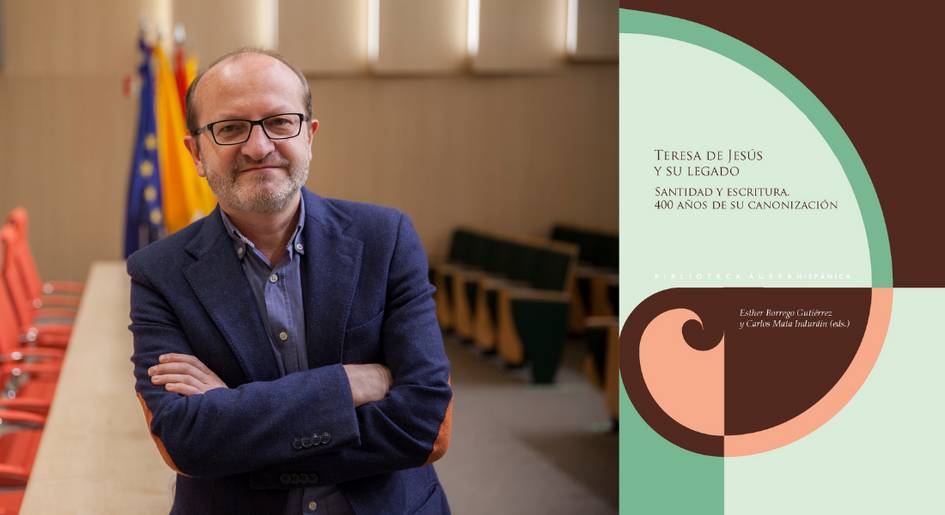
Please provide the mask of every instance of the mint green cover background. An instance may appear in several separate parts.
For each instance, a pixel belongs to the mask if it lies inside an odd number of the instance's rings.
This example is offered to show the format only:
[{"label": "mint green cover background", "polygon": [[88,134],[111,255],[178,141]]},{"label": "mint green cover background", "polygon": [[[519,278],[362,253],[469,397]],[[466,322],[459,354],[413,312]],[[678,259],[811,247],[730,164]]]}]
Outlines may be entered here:
[{"label": "mint green cover background", "polygon": [[[630,310],[650,294],[674,286],[892,286],[888,239],[878,202],[865,168],[848,138],[827,110],[804,86],[779,65],[749,47],[712,29],[669,17],[622,10],[620,16],[621,62],[621,161],[621,264],[620,321],[626,320]],[[665,217],[652,209],[652,185],[689,186],[684,181],[657,183],[639,174],[652,166],[651,122],[661,123],[648,109],[662,102],[670,105],[683,94],[716,98],[721,94],[736,107],[742,103],[782,117],[777,137],[803,147],[803,162],[822,171],[820,176],[799,176],[796,165],[763,167],[764,173],[779,178],[771,183],[757,179],[758,167],[742,181],[719,182],[716,186],[779,185],[797,191],[822,191],[823,197],[841,200],[841,212],[804,214],[784,213],[744,216],[703,212],[700,221],[690,215]],[[718,513],[777,513],[764,498],[780,499],[793,489],[771,476],[772,484],[764,477],[779,466],[777,456],[791,455],[796,443],[776,452],[752,458],[721,459],[702,456],[677,448],[657,435],[641,420],[625,394],[621,391],[621,513],[713,514]],[[798,260],[822,270],[825,260],[851,274],[845,281],[761,279],[679,279],[652,276],[652,272],[727,272],[719,266],[741,259],[742,267],[763,258],[768,271],[794,271],[790,264]],[[679,130],[663,130],[659,137],[678,136],[679,141],[656,141],[661,148],[696,149],[741,146],[746,135],[737,125],[728,128],[723,121],[712,132],[698,126],[684,126]],[[773,222],[797,231],[783,236],[797,247],[779,247],[775,239],[759,246],[758,237],[741,243],[726,232]],[[635,75],[633,66],[654,66],[641,51],[658,52],[684,70],[661,69],[659,78]],[[829,487],[819,506],[833,506],[831,513],[854,513],[843,508],[849,504],[832,504]],[[819,458],[807,456],[807,467],[787,467],[785,474],[804,474]],[[821,513],[802,501],[783,513]],[[687,264],[679,238],[695,241]],[[832,250],[833,256],[807,254],[825,244]],[[689,100],[686,112],[696,121],[701,114]],[[646,95],[647,102],[631,102],[630,92]],[[719,236],[728,241],[721,249],[710,244]],[[837,237],[824,239],[824,228],[837,232]],[[662,80],[658,85],[641,84],[640,80]],[[811,246],[810,232],[822,240]],[[771,131],[771,124],[759,123],[759,129]],[[686,72],[694,87],[686,90]],[[741,495],[747,488],[756,495]]]},{"label": "mint green cover background", "polygon": [[[868,173],[852,143],[837,122],[822,103],[799,81],[785,69],[761,53],[735,39],[713,29],[681,19],[637,11],[621,9],[619,13],[619,27],[622,42],[625,34],[648,34],[690,43],[726,57],[752,71],[779,91],[797,107],[818,130],[841,164],[857,201],[868,238],[870,259],[872,270],[872,287],[892,287],[892,268],[888,237],[880,205]],[[621,110],[626,96],[622,88],[629,82],[621,75]],[[623,127],[621,127],[621,159],[625,157]],[[726,80],[726,77],[692,77],[704,80]],[[625,57],[621,51],[621,71]]]},{"label": "mint green cover background", "polygon": [[[942,366],[945,361],[945,339],[939,326],[945,301],[945,289],[909,289],[894,290],[892,320],[880,357],[867,380],[848,405],[822,427],[788,446],[758,455],[725,459],[724,482],[724,514],[729,515],[830,515],[845,514],[868,515],[928,515],[945,513],[942,464],[945,460],[945,452]],[[626,513],[646,513],[630,508]]]},{"label": "mint green cover background", "polygon": [[[634,307],[650,294],[672,287],[731,287],[738,286],[791,287],[871,287],[872,275],[868,238],[854,192],[836,155],[809,118],[778,90],[754,72],[718,53],[678,40],[643,34],[620,34],[620,225],[622,229],[621,275],[629,287],[620,289],[621,306]],[[704,211],[654,210],[654,188],[667,186],[701,187],[764,186],[785,187],[794,199],[829,199],[838,201],[840,208],[832,211]],[[652,172],[654,148],[683,149],[723,149],[731,147],[764,149],[764,161],[742,164],[743,173],[733,178],[659,177]],[[831,274],[823,278],[796,277],[797,273]],[[706,274],[689,278],[688,273]]]}]

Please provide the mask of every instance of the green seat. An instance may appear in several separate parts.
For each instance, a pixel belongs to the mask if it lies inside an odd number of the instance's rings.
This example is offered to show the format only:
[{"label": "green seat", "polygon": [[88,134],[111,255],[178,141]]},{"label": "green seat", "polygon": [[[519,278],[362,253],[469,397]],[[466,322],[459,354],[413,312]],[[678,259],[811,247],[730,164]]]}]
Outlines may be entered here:
[{"label": "green seat", "polygon": [[512,314],[524,351],[524,362],[530,363],[533,382],[537,384],[549,384],[553,382],[561,361],[567,330],[567,302],[548,300],[524,299],[513,299],[511,304]]},{"label": "green seat", "polygon": [[615,303],[608,302],[610,285],[616,288],[616,279],[619,263],[619,239],[617,233],[583,228],[568,224],[557,224],[552,228],[551,235],[552,240],[572,243],[579,247],[579,265],[576,275],[576,286],[569,315],[569,329],[572,334],[582,334],[585,329],[585,318],[589,316],[614,316],[617,308]]}]

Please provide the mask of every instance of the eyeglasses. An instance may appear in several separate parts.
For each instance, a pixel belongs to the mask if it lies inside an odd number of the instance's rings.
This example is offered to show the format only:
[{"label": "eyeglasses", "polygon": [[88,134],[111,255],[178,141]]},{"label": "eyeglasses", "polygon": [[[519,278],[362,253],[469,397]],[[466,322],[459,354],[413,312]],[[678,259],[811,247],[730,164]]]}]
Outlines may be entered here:
[{"label": "eyeglasses", "polygon": [[253,127],[259,125],[267,137],[271,140],[291,139],[299,135],[301,131],[302,123],[307,117],[300,113],[283,113],[274,115],[258,120],[232,119],[222,120],[211,123],[194,131],[192,135],[196,136],[205,131],[210,133],[215,143],[219,145],[235,145],[244,143],[249,140]]}]

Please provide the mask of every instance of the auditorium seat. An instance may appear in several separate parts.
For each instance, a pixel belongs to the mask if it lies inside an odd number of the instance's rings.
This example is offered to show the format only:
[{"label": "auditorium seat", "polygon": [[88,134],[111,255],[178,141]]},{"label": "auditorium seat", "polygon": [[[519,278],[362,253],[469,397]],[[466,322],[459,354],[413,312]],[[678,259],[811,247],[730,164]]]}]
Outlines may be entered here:
[{"label": "auditorium seat", "polygon": [[0,491],[0,515],[14,515],[18,514],[23,498],[25,492],[25,488],[21,487],[14,489],[9,489]]},{"label": "auditorium seat", "polygon": [[553,240],[573,243],[579,247],[579,263],[576,273],[576,284],[569,314],[569,331],[577,335],[583,333],[586,317],[603,316],[617,316],[617,304],[616,300],[619,283],[618,277],[619,257],[619,237],[616,232],[584,227],[576,224],[558,223],[552,227],[551,236]]},{"label": "auditorium seat", "polygon": [[18,331],[17,326],[16,316],[6,291],[5,281],[0,276],[0,365],[19,362],[27,363],[48,362],[60,363],[64,356],[63,350],[55,348],[44,348],[27,346]]},{"label": "auditorium seat", "polygon": [[21,343],[12,307],[6,294],[4,281],[0,277],[0,381],[4,385],[3,394],[0,398],[0,408],[26,411],[45,416],[52,402],[64,355],[61,349],[29,347]]},{"label": "auditorium seat", "polygon": [[42,282],[29,243],[28,220],[27,210],[20,207],[12,210],[7,216],[6,224],[13,228],[15,236],[15,265],[19,270],[22,280],[26,283],[28,292],[35,299],[47,299],[44,305],[58,304],[77,305],[77,299],[82,293],[84,286],[81,282],[67,281],[52,281]]},{"label": "auditorium seat", "polygon": [[[24,344],[18,331],[15,314],[6,289],[6,282],[0,273],[0,381],[4,385],[3,394],[0,398],[0,408],[22,410],[43,415],[47,413],[52,401],[62,364],[64,353],[61,349],[32,347]],[[0,260],[5,255],[0,240]]]},{"label": "auditorium seat", "polygon": [[37,415],[0,409],[0,426],[3,430],[0,434],[0,515],[14,515],[19,512],[26,486],[29,480],[42,437],[45,420]]},{"label": "auditorium seat", "polygon": [[437,298],[440,323],[447,322],[461,339],[474,343],[484,353],[498,353],[506,364],[514,367],[531,364],[532,378],[535,383],[552,383],[560,361],[566,335],[568,303],[578,251],[574,245],[538,238],[460,227],[453,233],[449,262],[436,265],[434,276],[440,292]]},{"label": "auditorium seat", "polygon": [[567,334],[567,316],[577,257],[577,249],[572,245],[556,242],[548,242],[545,248],[535,248],[534,264],[526,288],[515,285],[500,285],[497,290],[498,352],[505,362],[512,365],[531,363],[532,380],[537,383],[552,383],[559,366]]},{"label": "auditorium seat", "polygon": [[5,425],[12,426],[13,430],[0,435],[0,489],[18,488],[25,487],[28,481],[42,436],[42,427],[34,423],[21,423],[10,417],[8,413],[0,411],[0,420]]},{"label": "auditorium seat", "polygon": [[431,280],[436,288],[435,297],[437,309],[437,317],[442,329],[447,330],[455,330],[455,323],[454,308],[452,299],[454,286],[449,271],[452,267],[467,266],[472,252],[471,247],[474,243],[475,235],[472,231],[461,228],[457,228],[452,235],[449,252],[445,261],[430,263],[430,270]]},{"label": "auditorium seat", "polygon": [[[444,294],[437,297],[437,302],[442,304],[448,313],[445,317],[446,323],[459,337],[468,342],[473,340],[475,328],[474,323],[474,313],[476,298],[474,281],[486,273],[486,264],[490,256],[490,239],[478,231],[465,228],[459,228],[454,231],[453,240],[448,261],[437,265],[435,269],[439,280],[437,286]],[[445,320],[441,314],[441,323]]]},{"label": "auditorium seat", "polygon": [[584,339],[587,346],[587,352],[584,369],[590,383],[604,391],[604,404],[615,428],[618,419],[619,367],[619,346],[617,320],[615,316],[588,317],[585,323],[586,328]]},{"label": "auditorium seat", "polygon": [[6,293],[11,301],[15,312],[19,331],[30,343],[47,346],[65,347],[71,334],[72,328],[71,311],[49,308],[37,308],[19,277],[17,269],[13,265],[15,256],[14,247],[15,234],[10,224],[4,224],[0,231],[0,247],[3,253],[3,258],[0,264],[0,273],[3,277]]}]

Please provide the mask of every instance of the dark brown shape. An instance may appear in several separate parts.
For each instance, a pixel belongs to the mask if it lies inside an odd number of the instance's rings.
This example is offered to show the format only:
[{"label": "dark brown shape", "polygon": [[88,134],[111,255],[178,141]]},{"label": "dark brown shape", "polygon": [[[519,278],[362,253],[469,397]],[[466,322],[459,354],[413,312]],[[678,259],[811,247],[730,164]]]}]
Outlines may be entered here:
[{"label": "dark brown shape", "polygon": [[[632,312],[621,335],[621,372],[629,397],[641,415],[653,429],[677,445],[699,453],[720,456],[725,452],[723,438],[705,435],[684,427],[669,416],[653,399],[643,380],[639,343],[643,332],[654,318],[672,309],[685,308],[697,314],[702,321],[689,320],[680,329],[686,342],[695,350],[711,349],[724,337],[725,435],[747,434],[774,427],[804,412],[831,390],[852,362],[864,335],[870,311],[872,290],[864,288],[771,288],[714,288],[710,289],[676,289],[660,292],[647,299]],[[819,316],[811,310],[830,311]],[[777,320],[790,321],[779,325]]]}]

